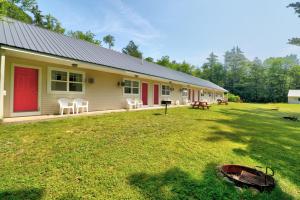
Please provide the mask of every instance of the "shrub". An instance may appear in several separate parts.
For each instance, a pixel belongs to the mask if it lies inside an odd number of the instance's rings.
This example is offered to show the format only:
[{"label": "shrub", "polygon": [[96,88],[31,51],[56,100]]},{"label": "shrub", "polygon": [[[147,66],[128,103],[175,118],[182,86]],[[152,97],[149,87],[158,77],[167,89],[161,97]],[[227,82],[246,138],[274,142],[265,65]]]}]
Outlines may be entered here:
[{"label": "shrub", "polygon": [[228,96],[228,101],[231,102],[241,102],[240,96],[229,93]]}]

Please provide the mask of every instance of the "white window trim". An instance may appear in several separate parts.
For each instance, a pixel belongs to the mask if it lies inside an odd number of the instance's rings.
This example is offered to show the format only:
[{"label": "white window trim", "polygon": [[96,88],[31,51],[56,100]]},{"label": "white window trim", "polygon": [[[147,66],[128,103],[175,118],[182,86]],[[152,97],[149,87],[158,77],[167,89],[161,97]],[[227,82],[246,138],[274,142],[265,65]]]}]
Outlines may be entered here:
[{"label": "white window trim", "polygon": [[[62,68],[48,67],[47,84],[47,92],[50,94],[85,94],[86,85],[85,80],[85,72],[75,70],[71,70]],[[51,90],[51,81],[52,83],[51,72],[54,71],[58,71],[67,72],[67,91],[55,91]],[[69,82],[70,84],[69,78],[69,74],[72,73],[81,74],[82,76],[82,91],[80,92],[73,91],[69,91]]]},{"label": "white window trim", "polygon": [[[124,83],[127,79],[127,81],[131,81],[131,83],[134,81],[139,83],[138,89],[139,87],[139,89],[137,94],[132,93],[133,90],[132,89],[131,93],[125,93],[125,85],[123,88],[122,86],[123,96],[139,96],[141,93],[141,84],[140,80],[127,78],[124,78],[123,81]],[[133,88],[131,84],[131,89]]]},{"label": "white window trim", "polygon": [[[181,95],[183,97],[188,97],[188,89],[186,88],[182,88]],[[184,89],[186,91],[186,95],[183,95],[184,91],[183,93]]]},{"label": "white window trim", "polygon": [[[161,85],[161,96],[167,96],[167,97],[171,96],[171,86],[170,85],[162,84]],[[163,94],[163,90],[162,87],[164,86],[168,86],[169,88],[169,95]]]}]

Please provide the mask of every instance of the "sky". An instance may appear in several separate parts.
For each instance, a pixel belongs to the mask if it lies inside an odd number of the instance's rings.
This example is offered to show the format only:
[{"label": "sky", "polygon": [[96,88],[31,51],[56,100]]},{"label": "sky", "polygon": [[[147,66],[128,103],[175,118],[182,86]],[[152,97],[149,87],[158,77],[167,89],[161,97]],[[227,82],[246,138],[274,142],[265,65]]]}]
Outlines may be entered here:
[{"label": "sky", "polygon": [[116,38],[114,50],[121,51],[131,39],[137,44],[145,57],[149,56],[158,59],[167,54],[172,60],[181,61],[186,61],[194,65],[199,66],[205,62],[209,54],[213,52],[219,56],[220,62],[224,60],[224,52],[238,45],[249,59],[259,58],[264,59],[269,57],[284,56],[291,54],[300,54],[300,47],[287,44],[288,38],[300,36],[300,20],[291,8],[287,8],[288,4],[297,0],[184,0],[154,0],[148,1],[142,0],[36,0],[44,14],[50,13],[60,20],[63,26],[68,30],[74,30],[91,31],[95,33],[98,39],[102,39],[104,35],[111,34]]}]

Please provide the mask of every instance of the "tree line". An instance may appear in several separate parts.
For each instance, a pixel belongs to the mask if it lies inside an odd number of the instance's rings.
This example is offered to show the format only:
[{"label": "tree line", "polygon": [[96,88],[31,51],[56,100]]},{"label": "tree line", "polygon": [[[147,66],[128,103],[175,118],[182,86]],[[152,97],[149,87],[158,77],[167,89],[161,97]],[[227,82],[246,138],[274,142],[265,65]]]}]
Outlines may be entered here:
[{"label": "tree line", "polygon": [[224,62],[221,62],[213,52],[209,55],[204,64],[199,67],[190,64],[185,61],[181,62],[171,61],[169,56],[162,56],[162,58],[155,61],[151,58],[145,58],[147,60],[169,68],[199,77],[212,82],[223,87],[232,93],[240,96],[243,101],[248,102],[287,102],[288,89],[300,89],[300,64],[296,55],[289,55],[285,57],[272,57],[268,58],[263,61],[258,58],[251,60],[246,57],[239,47],[235,47],[230,50],[225,52],[224,57]]},{"label": "tree line", "polygon": [[[164,56],[156,60],[151,57],[144,57],[146,61],[158,64],[174,70],[180,71],[201,78],[208,80],[223,87],[232,93],[240,96],[243,101],[250,102],[287,102],[287,94],[289,89],[300,89],[300,66],[299,61],[296,55],[289,55],[285,57],[272,57],[268,58],[263,61],[258,58],[252,60],[248,59],[239,47],[235,47],[225,52],[223,62],[220,61],[217,55],[212,52],[208,57],[206,62],[202,65],[197,67],[185,61],[179,62],[175,60],[171,60],[169,56]],[[95,34],[90,31],[85,32],[81,31],[67,31],[55,17],[50,14],[44,15],[38,6],[36,0],[0,0],[0,15],[10,17],[28,23],[79,39],[87,41],[96,45],[102,45],[102,41],[106,44],[110,50],[115,44],[115,39],[111,34],[104,36],[102,40],[97,39]],[[129,41],[128,45],[121,49],[123,53],[139,58],[143,58],[143,54],[138,45],[133,41]],[[287,6],[293,8],[300,18],[300,2],[295,2]],[[290,39],[287,43],[300,46],[300,38],[295,37]]]}]

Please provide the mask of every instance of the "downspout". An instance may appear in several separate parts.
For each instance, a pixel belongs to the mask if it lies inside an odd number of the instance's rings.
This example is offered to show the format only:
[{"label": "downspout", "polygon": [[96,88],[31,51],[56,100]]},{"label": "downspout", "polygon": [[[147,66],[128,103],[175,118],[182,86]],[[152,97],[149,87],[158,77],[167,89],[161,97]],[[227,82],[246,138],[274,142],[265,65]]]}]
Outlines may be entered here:
[{"label": "downspout", "polygon": [[5,68],[5,56],[4,51],[0,49],[1,56],[0,63],[0,123],[3,120],[4,116],[4,98],[5,94],[4,87]]}]

